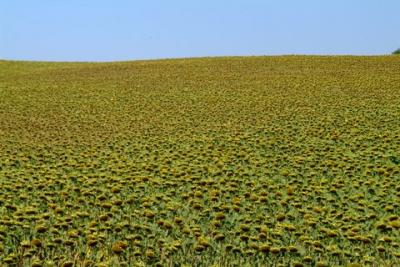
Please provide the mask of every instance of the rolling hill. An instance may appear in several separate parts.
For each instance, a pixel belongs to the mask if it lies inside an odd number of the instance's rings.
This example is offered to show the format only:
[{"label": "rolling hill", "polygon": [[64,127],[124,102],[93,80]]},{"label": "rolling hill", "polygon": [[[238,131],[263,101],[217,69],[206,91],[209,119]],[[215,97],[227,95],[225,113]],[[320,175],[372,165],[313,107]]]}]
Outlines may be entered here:
[{"label": "rolling hill", "polygon": [[282,56],[278,57],[224,57],[102,63],[68,63],[0,61],[0,263],[23,266],[211,266],[333,266],[395,266],[400,260],[400,58],[395,56],[364,57],[342,56]]}]

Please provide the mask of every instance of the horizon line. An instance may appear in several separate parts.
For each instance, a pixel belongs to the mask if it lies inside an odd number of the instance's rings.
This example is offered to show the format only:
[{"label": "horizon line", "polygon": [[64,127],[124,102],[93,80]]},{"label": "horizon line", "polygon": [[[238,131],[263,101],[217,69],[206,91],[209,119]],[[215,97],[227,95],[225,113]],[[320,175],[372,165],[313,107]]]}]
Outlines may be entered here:
[{"label": "horizon line", "polygon": [[20,59],[0,58],[0,62],[3,61],[17,62],[48,63],[116,63],[131,62],[154,61],[179,60],[203,59],[222,58],[257,57],[293,57],[297,56],[306,57],[375,57],[394,56],[390,53],[384,54],[302,54],[298,54],[295,53],[291,54],[275,54],[267,55],[269,54],[251,55],[224,55],[202,56],[162,57],[137,58],[127,59],[105,60],[52,60]]}]

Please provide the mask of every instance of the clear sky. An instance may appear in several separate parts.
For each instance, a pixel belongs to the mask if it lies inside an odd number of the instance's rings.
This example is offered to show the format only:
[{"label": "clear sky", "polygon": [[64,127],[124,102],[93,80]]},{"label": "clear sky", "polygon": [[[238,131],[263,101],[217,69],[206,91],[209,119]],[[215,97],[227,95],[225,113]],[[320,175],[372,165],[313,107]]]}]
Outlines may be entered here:
[{"label": "clear sky", "polygon": [[354,54],[358,55],[387,54],[400,47],[400,0],[394,0],[198,0],[47,0],[0,0],[0,59],[13,59],[64,61],[102,61],[182,57],[237,55],[321,54]]}]

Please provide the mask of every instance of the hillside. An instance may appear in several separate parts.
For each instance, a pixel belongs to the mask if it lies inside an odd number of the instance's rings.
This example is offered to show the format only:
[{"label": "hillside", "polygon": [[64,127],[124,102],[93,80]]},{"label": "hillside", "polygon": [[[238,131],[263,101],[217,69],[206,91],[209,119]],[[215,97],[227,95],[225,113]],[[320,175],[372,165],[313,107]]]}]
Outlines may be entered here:
[{"label": "hillside", "polygon": [[252,266],[269,264],[326,266],[356,263],[361,265],[394,266],[400,257],[400,57],[302,56],[276,57],[228,57],[101,63],[64,63],[0,61],[0,262],[26,264],[50,262],[67,266],[100,263],[112,266],[128,264],[171,266],[176,263],[197,266],[222,265]]}]

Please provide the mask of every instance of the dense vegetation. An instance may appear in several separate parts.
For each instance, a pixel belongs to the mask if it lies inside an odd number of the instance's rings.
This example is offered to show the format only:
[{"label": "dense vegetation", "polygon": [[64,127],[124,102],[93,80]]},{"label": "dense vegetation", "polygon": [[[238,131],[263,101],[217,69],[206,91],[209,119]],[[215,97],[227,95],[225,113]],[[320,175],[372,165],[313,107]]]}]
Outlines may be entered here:
[{"label": "dense vegetation", "polygon": [[272,265],[293,266],[396,266],[400,261],[400,58],[396,57],[287,57],[214,58],[108,63],[88,63],[0,62],[0,262],[5,265],[32,266],[264,266]]},{"label": "dense vegetation", "polygon": [[391,54],[396,55],[400,55],[400,47],[399,49],[396,50]]}]

